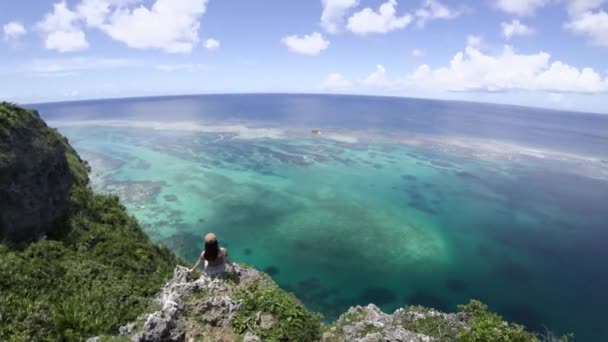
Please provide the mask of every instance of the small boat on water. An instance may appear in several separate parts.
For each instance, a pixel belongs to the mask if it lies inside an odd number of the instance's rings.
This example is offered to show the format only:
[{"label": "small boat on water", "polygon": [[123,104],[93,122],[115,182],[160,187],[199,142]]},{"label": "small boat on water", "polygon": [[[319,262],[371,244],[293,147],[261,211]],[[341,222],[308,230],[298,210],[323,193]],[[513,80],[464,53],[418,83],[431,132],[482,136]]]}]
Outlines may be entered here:
[{"label": "small boat on water", "polygon": [[314,129],[310,132],[314,135],[319,135],[321,134],[321,130],[319,129]]}]

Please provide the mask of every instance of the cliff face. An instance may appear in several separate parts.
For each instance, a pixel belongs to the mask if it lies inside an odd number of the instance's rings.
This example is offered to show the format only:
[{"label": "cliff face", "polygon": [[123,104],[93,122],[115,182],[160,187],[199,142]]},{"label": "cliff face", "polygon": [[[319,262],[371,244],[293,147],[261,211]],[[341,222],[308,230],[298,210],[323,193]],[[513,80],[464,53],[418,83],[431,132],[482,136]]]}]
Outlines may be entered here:
[{"label": "cliff face", "polygon": [[46,126],[36,112],[26,110],[10,104],[0,103],[0,235],[0,341],[82,341],[91,336],[116,333],[119,327],[133,320],[147,310],[154,296],[171,276],[171,272],[179,261],[170,251],[152,243],[115,196],[94,194],[88,185],[87,167],[68,143],[58,132]]},{"label": "cliff face", "polygon": [[49,233],[64,222],[72,210],[72,203],[70,199],[70,192],[74,184],[87,182],[85,166],[60,134],[48,127],[35,111],[31,111],[6,103],[0,103],[0,238],[13,242],[31,241]]}]

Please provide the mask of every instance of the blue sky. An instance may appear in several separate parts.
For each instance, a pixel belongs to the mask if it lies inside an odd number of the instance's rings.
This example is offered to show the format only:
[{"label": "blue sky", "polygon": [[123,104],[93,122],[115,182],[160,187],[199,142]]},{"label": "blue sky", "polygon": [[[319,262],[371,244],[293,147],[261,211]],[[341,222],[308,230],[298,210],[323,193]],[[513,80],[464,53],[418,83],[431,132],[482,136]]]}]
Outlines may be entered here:
[{"label": "blue sky", "polygon": [[182,94],[247,92],[343,93],[402,96],[481,101],[608,113],[608,0],[496,0],[474,1],[440,0],[114,0],[19,1],[5,0],[0,5],[0,25],[3,29],[0,44],[0,99],[21,102],[57,101],[97,98]]}]

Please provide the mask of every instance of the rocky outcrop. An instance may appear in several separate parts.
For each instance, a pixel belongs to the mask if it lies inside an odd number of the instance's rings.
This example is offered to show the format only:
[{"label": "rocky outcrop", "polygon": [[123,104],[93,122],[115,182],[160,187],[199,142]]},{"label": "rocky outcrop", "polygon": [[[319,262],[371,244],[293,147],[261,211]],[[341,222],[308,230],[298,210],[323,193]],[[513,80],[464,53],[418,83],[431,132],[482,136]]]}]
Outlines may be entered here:
[{"label": "rocky outcrop", "polygon": [[15,242],[32,241],[59,227],[71,212],[70,191],[75,183],[86,183],[86,170],[84,176],[75,174],[80,170],[86,169],[84,164],[67,143],[66,139],[45,124],[36,111],[31,111],[5,103],[0,103],[0,239]]},{"label": "rocky outcrop", "polygon": [[455,340],[457,334],[469,328],[468,317],[465,313],[446,314],[438,311],[421,307],[413,307],[406,309],[400,308],[392,314],[383,313],[375,304],[370,304],[364,307],[359,306],[351,308],[337,320],[335,324],[323,334],[322,341],[327,342],[349,341],[366,342],[426,342]]},{"label": "rocky outcrop", "polygon": [[[239,335],[233,328],[234,319],[241,308],[241,301],[234,295],[256,281],[271,281],[256,269],[242,267],[235,263],[232,268],[232,277],[227,279],[202,276],[195,280],[187,268],[179,266],[175,268],[173,278],[162,290],[155,299],[160,309],[151,313],[143,315],[134,322],[120,329],[120,334],[135,342],[170,341],[245,341],[254,342],[263,340],[249,330]],[[458,333],[468,330],[470,317],[462,312],[449,314],[421,307],[412,307],[397,310],[391,314],[383,313],[374,303],[366,306],[352,307],[333,324],[325,327],[321,341],[326,342],[358,341],[363,342],[426,342],[455,340]],[[265,312],[259,312],[250,324],[266,330],[279,323],[273,316]],[[91,338],[89,342],[98,341]]]},{"label": "rocky outcrop", "polygon": [[[168,282],[158,295],[156,301],[160,308],[156,311],[142,316],[132,323],[120,328],[120,334],[127,337],[132,341],[144,342],[161,341],[182,341],[199,340],[194,338],[204,333],[211,342],[210,335],[220,335],[224,338],[230,335],[237,336],[232,330],[232,323],[235,315],[239,308],[240,303],[231,298],[232,293],[261,277],[259,272],[250,268],[244,268],[235,263],[230,269],[236,282],[224,279],[205,276],[204,275],[195,280],[187,268],[180,266],[175,268],[172,280]],[[254,342],[257,337],[250,334],[247,339]]]}]

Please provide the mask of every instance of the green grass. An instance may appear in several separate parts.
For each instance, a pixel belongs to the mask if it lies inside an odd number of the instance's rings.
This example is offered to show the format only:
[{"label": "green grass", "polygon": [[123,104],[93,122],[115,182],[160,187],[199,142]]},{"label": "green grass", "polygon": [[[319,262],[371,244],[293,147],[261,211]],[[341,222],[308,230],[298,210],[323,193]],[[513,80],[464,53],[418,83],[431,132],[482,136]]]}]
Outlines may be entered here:
[{"label": "green grass", "polygon": [[186,298],[185,297],[185,302],[188,303],[194,303],[208,299],[212,295],[207,291],[202,290],[198,290],[194,292],[191,295]]},{"label": "green grass", "polygon": [[505,321],[497,314],[489,311],[487,305],[475,300],[471,300],[468,304],[459,306],[459,309],[470,315],[472,319],[471,324],[471,330],[463,332],[458,335],[457,340],[463,342],[541,342],[537,335],[526,331],[524,327],[520,325],[511,323]]},{"label": "green grass", "polygon": [[[275,284],[269,281],[258,280],[254,282],[246,288],[235,293],[235,299],[242,300],[241,308],[237,314],[233,325],[237,333],[241,334],[249,330],[265,341],[285,341],[306,342],[319,340],[321,336],[321,322],[322,318],[320,314],[309,312],[296,297],[282,290]],[[269,329],[263,329],[255,323],[257,315],[262,312],[272,314],[277,322]]]},{"label": "green grass", "polygon": [[0,247],[0,341],[49,340],[79,341],[84,338],[100,334],[114,334],[120,326],[133,320],[151,305],[153,296],[168,279],[178,260],[169,250],[150,243],[133,218],[128,216],[116,197],[93,195],[87,206],[71,218],[69,232],[62,241],[44,240],[33,243],[22,249]]},{"label": "green grass", "polygon": [[361,311],[357,311],[353,312],[347,312],[343,317],[345,321],[350,323],[355,322],[357,322],[365,318],[365,314]]},{"label": "green grass", "polygon": [[449,323],[440,316],[432,316],[424,318],[403,322],[403,327],[407,330],[421,334],[433,337],[438,341],[455,341],[456,338],[459,332],[457,328],[449,325]]},{"label": "green grass", "polygon": [[23,120],[23,112],[30,112],[20,107],[15,104],[7,102],[0,102],[0,127],[8,127],[13,125]]},{"label": "green grass", "polygon": [[1,142],[10,142],[16,139],[26,139],[30,141],[31,148],[40,152],[40,155],[44,155],[44,152],[56,148],[61,145],[68,146],[67,141],[64,137],[55,130],[48,127],[36,111],[25,109],[13,104],[5,102],[0,102],[0,167],[8,164],[15,160],[18,156],[13,146]]}]

